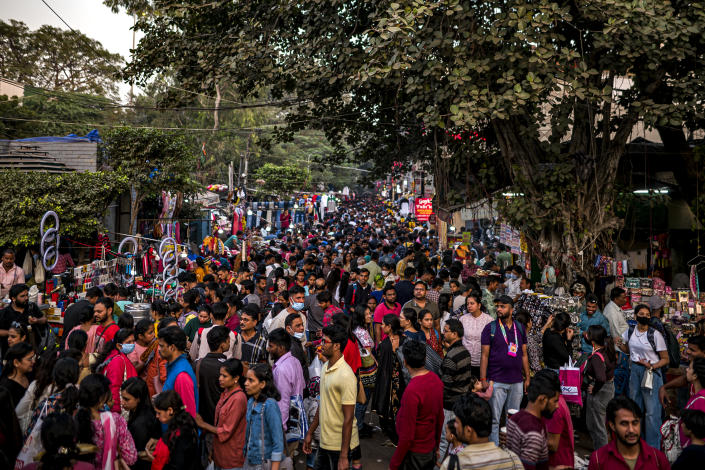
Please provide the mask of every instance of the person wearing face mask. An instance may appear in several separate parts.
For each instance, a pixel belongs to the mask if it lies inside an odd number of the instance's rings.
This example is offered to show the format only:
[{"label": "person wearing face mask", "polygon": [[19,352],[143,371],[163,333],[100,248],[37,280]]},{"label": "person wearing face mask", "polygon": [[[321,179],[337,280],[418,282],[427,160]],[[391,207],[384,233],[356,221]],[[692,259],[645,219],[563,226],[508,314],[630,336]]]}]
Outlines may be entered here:
[{"label": "person wearing face mask", "polygon": [[287,316],[285,320],[285,329],[291,338],[292,342],[290,353],[300,362],[304,375],[305,383],[308,383],[309,379],[309,374],[308,367],[309,365],[307,356],[301,342],[305,337],[302,315],[298,313],[294,313]]},{"label": "person wearing face mask", "polygon": [[[623,333],[620,344],[620,349],[625,353],[630,355],[629,394],[630,398],[636,402],[639,407],[645,410],[645,439],[648,445],[655,448],[660,448],[661,435],[660,431],[662,407],[658,397],[658,392],[663,383],[663,372],[661,368],[668,365],[669,361],[666,343],[660,332],[650,326],[651,319],[650,308],[646,305],[642,304],[635,307],[636,327],[631,326]],[[650,388],[642,387],[644,376],[649,370],[653,372],[653,380]]]},{"label": "person wearing face mask", "polygon": [[506,280],[504,284],[505,294],[514,299],[521,294],[521,289],[520,285],[523,272],[520,266],[512,266],[510,271],[509,267],[506,272]]},{"label": "person wearing face mask", "polygon": [[113,399],[112,404],[111,411],[120,413],[120,389],[125,379],[138,376],[136,370],[128,356],[134,351],[135,345],[135,338],[133,329],[120,329],[109,343],[106,344],[104,348],[98,356],[92,371],[95,373],[101,373],[109,379],[110,383],[110,390]]},{"label": "person wearing face mask", "polygon": [[[307,322],[306,315],[302,313],[305,309],[305,290],[299,286],[295,286],[288,292],[289,298],[289,305],[274,316],[266,327],[268,332],[271,332],[279,328],[284,329],[287,316],[294,313],[301,313],[305,332],[307,329]],[[306,343],[305,335],[300,341],[303,345]]]},{"label": "person wearing face mask", "polygon": [[282,424],[286,433],[289,428],[289,412],[292,400],[300,398],[303,403],[303,394],[305,386],[303,369],[300,362],[295,358],[291,352],[292,342],[291,336],[283,328],[279,328],[272,331],[269,336],[269,342],[267,350],[273,363],[272,371],[274,384],[280,393],[281,397],[278,403],[281,414]]},{"label": "person wearing face mask", "polygon": [[528,403],[525,409],[521,410],[507,420],[506,448],[517,454],[524,465],[524,469],[548,469],[549,457],[548,436],[543,419],[551,419],[558,408],[561,388],[558,376],[555,372],[548,370],[541,370],[533,377],[527,389]]}]

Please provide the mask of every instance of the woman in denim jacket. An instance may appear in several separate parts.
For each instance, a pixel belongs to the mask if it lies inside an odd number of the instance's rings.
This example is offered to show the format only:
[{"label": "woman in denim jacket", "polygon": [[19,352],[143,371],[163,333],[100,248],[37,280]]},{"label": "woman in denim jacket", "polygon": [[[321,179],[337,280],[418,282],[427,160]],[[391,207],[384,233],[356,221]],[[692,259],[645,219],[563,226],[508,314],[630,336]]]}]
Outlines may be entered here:
[{"label": "woman in denim jacket", "polygon": [[279,470],[280,464],[284,457],[284,438],[280,411],[278,405],[280,395],[274,384],[271,368],[266,364],[257,364],[247,371],[245,389],[249,396],[246,417],[247,423],[244,453],[245,453],[245,469]]}]

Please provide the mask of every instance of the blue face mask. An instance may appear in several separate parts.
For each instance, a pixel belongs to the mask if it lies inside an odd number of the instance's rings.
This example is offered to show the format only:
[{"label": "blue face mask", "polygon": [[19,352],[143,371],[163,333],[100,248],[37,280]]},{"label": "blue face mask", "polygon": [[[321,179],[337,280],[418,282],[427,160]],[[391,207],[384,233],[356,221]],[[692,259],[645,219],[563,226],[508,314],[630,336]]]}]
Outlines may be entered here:
[{"label": "blue face mask", "polygon": [[135,348],[135,343],[130,343],[132,344],[123,344],[121,349],[122,353],[127,354],[129,354],[133,352]]},{"label": "blue face mask", "polygon": [[296,311],[300,311],[304,309],[304,303],[302,302],[292,302],[292,308]]}]

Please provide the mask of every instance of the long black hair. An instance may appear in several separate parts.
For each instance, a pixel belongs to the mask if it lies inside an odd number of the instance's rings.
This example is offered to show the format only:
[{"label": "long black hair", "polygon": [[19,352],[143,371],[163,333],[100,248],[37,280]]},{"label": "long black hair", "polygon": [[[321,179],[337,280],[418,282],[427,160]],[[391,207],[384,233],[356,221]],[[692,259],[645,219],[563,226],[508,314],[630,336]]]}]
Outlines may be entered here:
[{"label": "long black hair", "polygon": [[0,387],[0,432],[4,435],[6,440],[4,446],[4,450],[8,450],[12,453],[6,456],[9,460],[14,462],[16,457],[23,445],[22,432],[15,411],[13,400],[8,389],[4,387]]},{"label": "long black hair", "polygon": [[77,444],[77,440],[78,428],[76,423],[69,414],[53,412],[49,414],[44,418],[40,432],[41,441],[45,451],[41,459],[41,470],[63,470],[67,468],[73,468],[73,461],[78,459],[80,453]]},{"label": "long black hair", "polygon": [[[40,399],[43,395],[45,390],[53,381],[53,371],[56,363],[59,357],[54,351],[48,351],[41,355],[35,365],[35,391],[34,396],[32,399],[32,408],[35,408],[38,404]],[[75,331],[71,336],[76,333]]]},{"label": "long black hair", "polygon": [[274,383],[271,367],[267,364],[256,364],[249,369],[254,373],[255,377],[261,382],[264,381],[266,384],[264,388],[259,395],[256,401],[263,402],[268,398],[271,398],[278,402],[282,398]]},{"label": "long black hair", "polygon": [[245,379],[244,374],[244,368],[242,362],[238,359],[234,358],[230,358],[220,365],[232,378],[238,377],[238,383],[241,388],[243,388]]},{"label": "long black hair", "polygon": [[418,319],[418,314],[415,309],[406,307],[402,311],[403,315],[405,316],[406,320],[410,322],[412,327],[419,332],[421,330]]},{"label": "long black hair", "polygon": [[56,391],[61,391],[61,399],[59,403],[60,407],[69,413],[73,413],[78,405],[79,397],[79,391],[75,384],[78,382],[80,368],[77,360],[71,357],[60,357],[56,363],[52,374],[54,386]]},{"label": "long black hair", "polygon": [[357,304],[354,309],[351,318],[351,329],[354,330],[358,327],[367,330],[366,317],[366,312],[369,308],[367,304]]},{"label": "long black hair", "polygon": [[383,320],[383,324],[389,326],[391,329],[391,333],[395,335],[399,336],[403,335],[403,330],[400,324],[399,317],[392,313],[384,315]]},{"label": "long black hair", "polygon": [[101,403],[106,401],[110,395],[110,380],[102,374],[92,374],[85,377],[81,382],[79,393],[79,407],[75,417],[78,428],[78,442],[92,444],[93,442],[93,432],[91,422],[91,408],[95,407]]},{"label": "long black hair", "polygon": [[615,347],[612,337],[602,325],[592,325],[588,327],[587,334],[588,339],[604,349],[604,351],[611,362],[615,363],[617,358]]},{"label": "long black hair", "polygon": [[182,400],[178,394],[173,390],[169,390],[161,393],[156,396],[153,401],[154,407],[159,410],[165,411],[171,408],[174,414],[168,425],[164,440],[171,452],[178,436],[195,441],[198,439],[196,424],[192,416],[186,411]]},{"label": "long black hair", "polygon": [[138,377],[132,377],[124,381],[120,388],[120,389],[138,400],[138,404],[135,410],[130,411],[128,419],[128,422],[132,422],[135,419],[142,413],[147,412],[155,416],[154,410],[152,404],[148,387],[145,381]]},{"label": "long black hair", "polygon": [[110,342],[106,343],[95,362],[91,367],[91,371],[94,373],[102,371],[107,365],[106,360],[110,353],[117,348],[117,344],[122,344],[125,340],[131,336],[134,336],[134,330],[125,328],[118,330],[118,331]]},{"label": "long black hair", "polygon": [[25,342],[21,342],[14,345],[8,349],[3,359],[6,361],[1,376],[3,378],[12,376],[16,369],[13,361],[17,360],[21,361],[24,357],[35,351],[30,344]]}]

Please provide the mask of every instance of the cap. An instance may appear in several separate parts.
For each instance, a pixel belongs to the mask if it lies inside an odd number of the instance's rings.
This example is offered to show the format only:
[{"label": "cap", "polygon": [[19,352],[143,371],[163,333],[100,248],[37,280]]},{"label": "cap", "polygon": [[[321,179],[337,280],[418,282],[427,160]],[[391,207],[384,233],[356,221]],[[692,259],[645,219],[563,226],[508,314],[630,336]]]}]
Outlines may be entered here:
[{"label": "cap", "polygon": [[494,299],[494,303],[505,304],[512,306],[513,306],[513,300],[510,296],[506,295],[502,295]]},{"label": "cap", "polygon": [[653,312],[653,311],[661,309],[665,304],[664,298],[656,296],[652,296],[649,300],[649,306],[651,311]]}]

